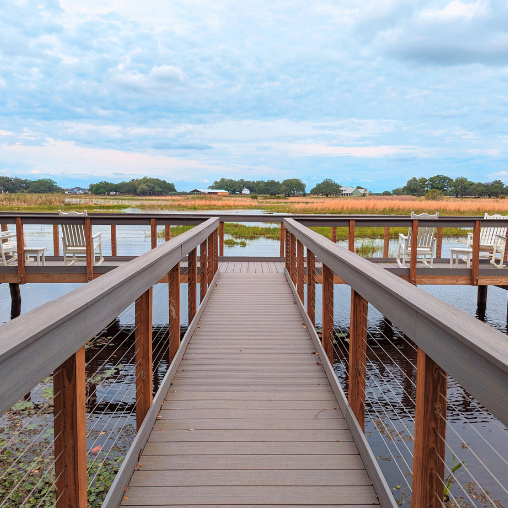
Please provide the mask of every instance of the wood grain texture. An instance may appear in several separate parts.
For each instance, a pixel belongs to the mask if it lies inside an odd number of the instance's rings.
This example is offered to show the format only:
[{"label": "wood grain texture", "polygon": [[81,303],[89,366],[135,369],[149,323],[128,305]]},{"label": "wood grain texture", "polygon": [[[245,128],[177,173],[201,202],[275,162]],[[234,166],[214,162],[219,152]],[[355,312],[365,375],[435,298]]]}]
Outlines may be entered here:
[{"label": "wood grain texture", "polygon": [[188,256],[188,322],[190,323],[196,314],[197,308],[197,249],[193,249]]},{"label": "wood grain texture", "polygon": [[[58,224],[54,224],[52,228],[53,230],[53,250],[54,256],[58,256],[60,255],[60,251],[59,244],[60,244],[59,239],[59,228]],[[2,229],[3,231],[3,226],[8,226],[3,224],[2,225]]]},{"label": "wood grain texture", "polygon": [[219,227],[219,256],[224,256],[224,223],[222,222],[220,222]]},{"label": "wood grain texture", "polygon": [[[111,255],[113,256],[117,256],[117,237],[116,226],[117,225],[113,224],[110,226],[111,244]],[[54,254],[57,255],[59,254]]]},{"label": "wood grain texture", "polygon": [[157,223],[155,218],[151,218],[153,219],[150,219],[150,230],[151,244],[151,248],[154,249],[157,247]]},{"label": "wood grain texture", "polygon": [[296,259],[297,267],[297,289],[299,298],[303,303],[304,299],[304,248],[303,244],[299,241],[297,241],[297,261]]},{"label": "wood grain texture", "polygon": [[280,228],[280,257],[284,257],[285,251],[285,229],[283,224],[281,221]]},{"label": "wood grain texture", "polygon": [[348,251],[354,252],[355,229],[355,220],[350,220],[349,223],[349,230],[348,247]]},{"label": "wood grain texture", "polygon": [[290,273],[291,279],[296,286],[297,276],[297,272],[296,274],[297,269],[296,262],[297,264],[296,257],[296,238],[293,234],[290,237]]},{"label": "wood grain texture", "polygon": [[384,227],[383,246],[383,257],[387,258],[389,255],[389,240],[390,240],[389,236],[390,228],[388,227]]},{"label": "wood grain texture", "polygon": [[165,227],[165,241],[168,242],[171,238],[171,226],[168,224],[166,224]]},{"label": "wood grain texture", "polygon": [[87,468],[86,445],[85,362],[85,348],[83,347],[62,364],[55,372],[53,377],[54,403],[54,432],[55,440],[54,444],[56,461],[55,468],[57,499],[56,508],[63,508],[73,507],[80,508],[87,508]]},{"label": "wood grain texture", "polygon": [[439,227],[437,228],[436,229],[436,259],[441,259],[442,255],[443,232],[443,227]]},{"label": "wood grain texture", "polygon": [[323,347],[330,362],[333,363],[333,351],[334,331],[333,327],[334,301],[333,275],[330,269],[325,265],[323,265],[322,301],[322,341]]},{"label": "wood grain texture", "polygon": [[307,313],[312,324],[315,325],[315,285],[316,281],[315,266],[315,257],[313,253],[307,248]]},{"label": "wood grain texture", "polygon": [[24,239],[23,226],[22,219],[18,217],[16,220],[16,230],[17,252],[17,281],[19,284],[23,284],[26,282],[25,275],[25,264],[24,243]]},{"label": "wood grain texture", "polygon": [[168,338],[169,342],[168,355],[168,364],[171,364],[180,346],[180,267],[180,263],[177,263],[171,270],[168,275],[168,301],[169,319]]},{"label": "wood grain texture", "polygon": [[200,267],[200,302],[202,302],[206,296],[208,285],[208,276],[207,247],[208,242],[206,240],[200,244],[200,259],[199,263]]},{"label": "wood grain texture", "polygon": [[334,243],[337,243],[337,227],[332,227],[331,241]]}]

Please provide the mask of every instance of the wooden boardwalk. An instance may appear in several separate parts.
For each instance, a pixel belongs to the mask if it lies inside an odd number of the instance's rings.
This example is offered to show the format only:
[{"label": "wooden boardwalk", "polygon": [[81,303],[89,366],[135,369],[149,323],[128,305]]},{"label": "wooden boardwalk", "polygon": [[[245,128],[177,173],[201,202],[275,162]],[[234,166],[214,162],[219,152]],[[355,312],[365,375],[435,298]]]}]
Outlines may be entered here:
[{"label": "wooden boardwalk", "polygon": [[187,349],[123,499],[122,506],[220,506],[265,507],[287,505],[359,507],[377,505],[378,501],[326,375],[284,274],[278,273],[279,267],[268,264],[248,273],[221,265],[222,270]]}]

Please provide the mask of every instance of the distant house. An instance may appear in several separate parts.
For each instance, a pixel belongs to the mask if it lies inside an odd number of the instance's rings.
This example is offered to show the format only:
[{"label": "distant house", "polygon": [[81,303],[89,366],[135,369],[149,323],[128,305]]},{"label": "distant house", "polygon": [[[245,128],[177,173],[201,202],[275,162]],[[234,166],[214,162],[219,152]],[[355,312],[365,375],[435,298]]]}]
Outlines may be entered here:
[{"label": "distant house", "polygon": [[368,194],[368,193],[367,189],[350,187],[346,186],[342,186],[341,188],[342,192],[341,196],[347,196],[360,197]]},{"label": "distant house", "polygon": [[249,189],[245,188],[243,188],[242,193],[242,194],[247,195],[249,195],[251,193]]},{"label": "distant house", "polygon": [[229,192],[225,190],[215,189],[195,189],[191,191],[190,190],[190,194],[199,195],[229,195]]},{"label": "distant house", "polygon": [[73,187],[75,188],[69,188],[65,190],[65,193],[68,194],[88,194],[89,192],[89,190],[85,188],[77,187]]}]

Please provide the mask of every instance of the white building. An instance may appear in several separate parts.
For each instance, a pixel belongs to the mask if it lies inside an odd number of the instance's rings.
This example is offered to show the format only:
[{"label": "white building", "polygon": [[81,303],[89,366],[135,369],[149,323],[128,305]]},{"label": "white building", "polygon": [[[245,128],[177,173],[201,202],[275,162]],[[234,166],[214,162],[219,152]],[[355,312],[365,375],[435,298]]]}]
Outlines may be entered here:
[{"label": "white building", "polygon": [[249,189],[245,188],[243,188],[242,193],[242,194],[247,195],[249,195],[251,193]]},{"label": "white building", "polygon": [[368,194],[368,193],[367,189],[351,187],[347,186],[342,186],[341,188],[342,192],[341,196],[354,196],[358,197],[363,196]]}]

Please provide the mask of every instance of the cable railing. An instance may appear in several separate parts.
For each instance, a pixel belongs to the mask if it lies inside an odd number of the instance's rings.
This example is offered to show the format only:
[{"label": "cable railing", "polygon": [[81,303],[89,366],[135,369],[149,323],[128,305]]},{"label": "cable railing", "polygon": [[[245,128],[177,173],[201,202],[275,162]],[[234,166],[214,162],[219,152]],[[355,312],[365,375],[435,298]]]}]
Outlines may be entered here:
[{"label": "cable railing", "polygon": [[[503,507],[508,503],[508,408],[506,401],[508,390],[508,351],[505,337],[502,333],[436,298],[348,250],[338,246],[293,219],[285,219],[285,264],[288,277],[302,306],[306,305],[309,328],[316,325],[328,362],[323,362],[329,375],[335,375],[340,390],[347,394],[347,403],[341,407],[346,416],[354,419],[376,456],[382,472],[393,480],[391,487],[399,505],[411,503],[412,507]],[[321,310],[316,318],[316,288],[319,284]]]},{"label": "cable railing", "polygon": [[[1,326],[0,359],[0,409],[3,416],[0,431],[0,507],[29,506],[84,507],[100,506],[116,475],[132,475],[137,459],[136,452],[155,422],[169,383],[166,373],[181,360],[181,312],[186,306],[190,333],[196,324],[205,301],[218,273],[218,219],[209,218],[198,223],[190,230],[148,252],[56,300],[45,304]],[[187,304],[182,306],[180,261],[187,258]],[[117,495],[119,504],[122,492],[116,491],[109,496]]]}]

